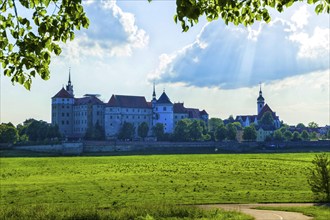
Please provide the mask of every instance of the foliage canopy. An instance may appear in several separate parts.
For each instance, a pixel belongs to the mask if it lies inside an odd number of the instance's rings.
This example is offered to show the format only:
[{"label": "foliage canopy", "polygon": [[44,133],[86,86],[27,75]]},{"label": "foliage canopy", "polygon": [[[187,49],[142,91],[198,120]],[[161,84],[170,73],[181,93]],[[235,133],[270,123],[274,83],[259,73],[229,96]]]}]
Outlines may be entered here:
[{"label": "foliage canopy", "polygon": [[[60,42],[64,43],[68,40],[73,40],[75,36],[74,31],[82,28],[88,28],[89,24],[89,19],[87,18],[82,5],[82,0],[0,0],[0,35],[2,40],[0,42],[0,58],[2,66],[4,70],[4,75],[10,77],[13,83],[17,82],[29,90],[31,86],[32,80],[38,73],[43,80],[49,79],[50,75],[49,67],[52,54],[59,55],[61,52]],[[21,9],[31,13],[31,19],[20,16]]]}]

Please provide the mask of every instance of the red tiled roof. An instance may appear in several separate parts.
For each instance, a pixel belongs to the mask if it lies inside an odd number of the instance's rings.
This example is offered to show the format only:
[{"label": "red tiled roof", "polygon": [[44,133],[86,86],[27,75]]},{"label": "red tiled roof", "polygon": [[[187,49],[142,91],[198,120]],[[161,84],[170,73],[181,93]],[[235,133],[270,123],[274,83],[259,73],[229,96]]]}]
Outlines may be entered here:
[{"label": "red tiled roof", "polygon": [[200,111],[200,115],[208,115],[208,113],[203,109],[204,110]]},{"label": "red tiled roof", "polygon": [[112,95],[107,105],[111,107],[115,107],[134,108],[150,108],[145,98],[146,97],[136,96],[130,96],[116,95]]},{"label": "red tiled roof", "polygon": [[184,103],[174,103],[173,108],[173,112],[176,113],[183,113],[181,114],[187,113],[187,109],[184,107]]},{"label": "red tiled roof", "polygon": [[199,109],[189,108],[187,108],[188,114],[190,119],[191,118],[200,118],[200,113]]},{"label": "red tiled roof", "polygon": [[276,119],[276,115],[268,105],[267,103],[261,110],[257,117],[259,121],[261,119],[264,114],[264,113],[268,112],[272,112],[271,113],[274,119]]},{"label": "red tiled roof", "polygon": [[56,94],[56,95],[51,98],[73,98],[73,96],[67,91],[63,88]]},{"label": "red tiled roof", "polygon": [[96,105],[100,105],[105,104],[95,96],[88,96],[86,97],[80,98],[76,98],[75,101],[75,105],[85,105],[89,104]]}]

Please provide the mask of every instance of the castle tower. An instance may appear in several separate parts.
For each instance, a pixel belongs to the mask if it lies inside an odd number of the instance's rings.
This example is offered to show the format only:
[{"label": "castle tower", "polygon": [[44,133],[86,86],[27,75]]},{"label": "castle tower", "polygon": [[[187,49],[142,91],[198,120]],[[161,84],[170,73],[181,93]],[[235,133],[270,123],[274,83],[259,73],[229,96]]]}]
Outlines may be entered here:
[{"label": "castle tower", "polygon": [[264,106],[265,101],[262,95],[261,84],[260,82],[260,86],[259,97],[257,99],[257,114],[259,114]]},{"label": "castle tower", "polygon": [[73,96],[74,96],[73,89],[73,85],[71,83],[71,68],[69,68],[69,77],[68,84],[66,86],[66,91]]},{"label": "castle tower", "polygon": [[165,133],[172,133],[173,131],[174,126],[173,123],[173,103],[172,103],[167,95],[164,90],[162,94],[159,98],[159,99],[155,101],[155,105],[153,108],[154,115],[153,124],[154,126],[156,123],[160,123],[164,125],[164,129]]}]

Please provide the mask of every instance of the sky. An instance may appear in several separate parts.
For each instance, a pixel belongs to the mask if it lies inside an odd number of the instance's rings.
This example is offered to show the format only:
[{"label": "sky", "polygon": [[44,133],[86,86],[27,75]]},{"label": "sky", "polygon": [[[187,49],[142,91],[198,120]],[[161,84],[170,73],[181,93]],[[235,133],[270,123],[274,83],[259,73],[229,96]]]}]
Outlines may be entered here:
[{"label": "sky", "polygon": [[[205,109],[211,117],[226,119],[231,115],[256,114],[257,110],[256,100],[259,92],[260,81],[265,101],[286,124],[295,125],[301,122],[307,125],[312,120],[321,126],[330,125],[330,47],[329,43],[330,21],[328,14],[315,15],[313,6],[298,2],[281,13],[271,11],[272,21],[268,24],[258,22],[247,28],[243,26],[225,25],[222,20],[208,22],[203,18],[187,32],[183,33],[179,24],[175,24],[173,18],[176,8],[175,1],[125,1],[113,1],[89,0],[83,4],[91,23],[88,30],[77,31],[75,40],[62,45],[62,54],[57,57],[53,56],[50,68],[51,78],[45,81],[38,77],[33,79],[31,92],[20,85],[11,83],[10,78],[4,76],[1,68],[0,85],[0,122],[18,124],[29,118],[51,122],[51,99],[67,82],[70,68],[75,97],[81,97],[85,94],[100,94],[101,101],[108,102],[112,94],[145,96],[147,100],[151,100],[153,83],[156,82],[156,93],[159,98],[164,89],[172,102],[183,102],[186,107]],[[19,13],[26,13],[22,9]]]}]

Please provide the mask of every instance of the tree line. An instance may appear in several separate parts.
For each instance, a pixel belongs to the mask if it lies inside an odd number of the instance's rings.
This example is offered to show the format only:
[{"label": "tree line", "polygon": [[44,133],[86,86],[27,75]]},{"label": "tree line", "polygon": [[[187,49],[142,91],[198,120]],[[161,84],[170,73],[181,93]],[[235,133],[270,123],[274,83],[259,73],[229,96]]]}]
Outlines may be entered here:
[{"label": "tree line", "polygon": [[0,124],[0,143],[15,144],[24,144],[34,143],[32,144],[41,143],[53,143],[58,142],[61,138],[61,134],[57,125],[53,125],[41,120],[27,119],[22,124],[18,124],[16,127],[11,123],[4,123]]}]

